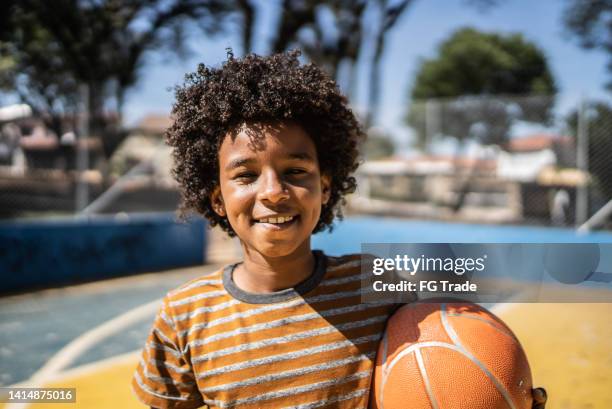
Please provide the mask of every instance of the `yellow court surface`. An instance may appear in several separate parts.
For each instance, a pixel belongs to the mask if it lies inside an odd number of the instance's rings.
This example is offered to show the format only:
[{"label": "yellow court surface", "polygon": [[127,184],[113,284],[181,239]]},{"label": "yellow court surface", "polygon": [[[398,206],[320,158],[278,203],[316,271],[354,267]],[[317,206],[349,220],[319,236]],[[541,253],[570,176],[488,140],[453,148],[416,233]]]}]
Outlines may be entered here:
[{"label": "yellow court surface", "polygon": [[137,354],[131,354],[123,358],[110,360],[74,370],[64,376],[62,380],[50,383],[44,386],[51,387],[71,387],[76,388],[77,403],[60,404],[56,403],[38,404],[31,404],[25,407],[30,408],[43,408],[58,409],[63,407],[74,408],[147,408],[136,400],[132,393],[130,384],[131,376],[138,362]]},{"label": "yellow court surface", "polygon": [[531,367],[535,386],[545,386],[549,396],[549,401],[546,407],[556,409],[585,409],[612,408],[612,326],[610,317],[612,317],[612,303],[589,304],[566,303],[562,304],[515,304],[499,316],[513,329],[526,351]]},{"label": "yellow court surface", "polygon": [[[515,332],[526,350],[532,369],[535,386],[545,386],[549,394],[548,409],[612,408],[612,396],[612,326],[609,321],[612,314],[612,304],[511,304],[501,305],[497,312]],[[33,409],[66,407],[75,408],[142,408],[132,394],[130,387],[131,376],[138,360],[138,352],[74,369],[62,375],[62,379],[45,385],[52,387],[75,387],[77,391],[77,404],[32,404],[24,407]]]}]

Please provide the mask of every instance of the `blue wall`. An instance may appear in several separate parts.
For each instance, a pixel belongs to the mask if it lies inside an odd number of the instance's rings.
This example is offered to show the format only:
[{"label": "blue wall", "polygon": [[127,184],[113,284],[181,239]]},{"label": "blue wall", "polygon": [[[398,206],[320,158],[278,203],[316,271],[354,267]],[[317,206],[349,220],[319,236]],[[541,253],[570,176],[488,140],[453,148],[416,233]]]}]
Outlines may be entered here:
[{"label": "blue wall", "polygon": [[101,216],[85,219],[66,219],[51,221],[27,221],[0,223],[0,293],[25,290],[109,278],[136,273],[202,264],[205,260],[205,223],[202,219],[185,223],[176,223],[174,213],[136,214],[121,219],[110,216]]}]

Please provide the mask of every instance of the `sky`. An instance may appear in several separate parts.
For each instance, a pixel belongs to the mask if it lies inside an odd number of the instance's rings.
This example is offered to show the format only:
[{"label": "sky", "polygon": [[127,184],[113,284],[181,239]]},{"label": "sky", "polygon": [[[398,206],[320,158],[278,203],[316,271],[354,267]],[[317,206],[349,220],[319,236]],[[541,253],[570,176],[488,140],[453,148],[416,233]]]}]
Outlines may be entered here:
[{"label": "sky", "polygon": [[[563,114],[576,107],[582,97],[612,101],[612,94],[603,88],[608,79],[612,79],[606,71],[607,56],[602,51],[591,51],[580,48],[576,39],[570,38],[563,32],[562,13],[567,1],[553,0],[507,0],[484,12],[466,5],[466,0],[417,0],[406,10],[389,35],[382,64],[382,88],[380,116],[376,124],[387,130],[400,139],[409,140],[412,135],[401,122],[406,109],[410,87],[421,59],[434,56],[438,45],[459,28],[469,26],[486,32],[509,33],[522,33],[526,39],[533,42],[544,51],[560,92],[557,102],[557,112]],[[240,51],[238,37],[230,33],[207,39],[203,34],[193,35],[188,43],[192,51],[187,58],[157,54],[150,55],[150,62],[142,73],[140,83],[128,93],[124,112],[127,125],[134,124],[147,113],[169,113],[173,99],[172,87],[181,83],[186,72],[194,71],[198,63],[202,62],[208,65],[219,65],[226,57],[225,47],[232,47],[238,55]],[[266,1],[257,25],[255,52],[265,55],[272,28],[276,21],[279,0]],[[358,94],[353,107],[358,111],[362,110],[367,82],[367,71],[363,69],[359,71]]]}]

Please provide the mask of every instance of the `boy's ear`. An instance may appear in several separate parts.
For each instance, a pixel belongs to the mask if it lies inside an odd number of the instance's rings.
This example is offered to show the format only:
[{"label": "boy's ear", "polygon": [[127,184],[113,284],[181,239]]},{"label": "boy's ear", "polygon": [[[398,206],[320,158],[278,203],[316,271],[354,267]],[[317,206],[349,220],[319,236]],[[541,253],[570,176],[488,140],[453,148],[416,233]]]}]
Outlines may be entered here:
[{"label": "boy's ear", "polygon": [[221,194],[220,186],[217,185],[214,189],[210,195],[210,199],[213,210],[221,217],[225,217],[226,213],[222,195]]},{"label": "boy's ear", "polygon": [[325,174],[321,175],[321,184],[322,198],[322,202],[323,204],[327,204],[331,196],[331,179],[328,174]]}]

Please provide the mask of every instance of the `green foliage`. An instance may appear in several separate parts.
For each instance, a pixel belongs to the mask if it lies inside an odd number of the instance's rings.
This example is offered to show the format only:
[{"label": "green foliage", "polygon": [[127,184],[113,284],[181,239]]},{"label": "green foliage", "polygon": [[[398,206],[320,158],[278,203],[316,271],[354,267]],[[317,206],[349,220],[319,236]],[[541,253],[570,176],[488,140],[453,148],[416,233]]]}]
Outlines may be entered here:
[{"label": "green foliage", "polygon": [[[608,0],[568,0],[568,6],[564,12],[564,24],[569,33],[578,38],[582,47],[589,49],[600,49],[609,55],[608,71],[612,74],[612,3]],[[612,91],[612,80],[607,85],[608,89]]]},{"label": "green foliage", "polygon": [[[588,155],[589,171],[594,178],[595,186],[600,190],[603,195],[605,200],[612,200],[612,155],[612,107],[604,102],[595,102],[587,105],[585,111],[585,119],[587,123],[586,131],[588,136]],[[568,130],[575,137],[577,136],[578,124],[578,111],[573,111],[566,119]]]},{"label": "green foliage", "polygon": [[[549,120],[556,86],[543,52],[535,45],[524,39],[520,34],[504,35],[483,33],[471,28],[464,28],[456,32],[440,45],[436,57],[422,61],[411,92],[412,105],[407,116],[407,122],[416,129],[420,142],[426,137],[424,126],[428,113],[425,105],[419,102],[429,99],[438,98],[435,114],[441,118],[436,130],[440,134],[460,139],[477,138],[484,143],[502,143],[506,140],[508,131],[513,121],[519,119],[527,121],[542,122]],[[528,98],[515,98],[524,95],[536,96]]]},{"label": "green foliage", "polygon": [[8,1],[3,7],[0,29],[0,63],[10,58],[8,68],[0,64],[0,78],[4,87],[16,93],[37,111],[56,118],[77,112],[77,105],[85,95],[82,90],[86,89],[91,133],[103,136],[109,125],[105,107],[114,106],[120,114],[126,90],[137,82],[148,51],[162,49],[179,53],[184,52],[184,30],[191,21],[210,33],[220,30],[222,19],[228,12],[223,0],[169,0],[132,0],[128,2],[113,0],[94,1],[62,0],[54,1],[34,0]]},{"label": "green foliage", "polygon": [[421,99],[458,96],[462,95],[531,94],[549,95],[557,91],[544,54],[535,45],[527,41],[519,34],[505,36],[497,34],[486,34],[470,28],[465,28],[456,32],[438,48],[438,57],[423,61],[417,75],[411,96],[415,100]]},{"label": "green foliage", "polygon": [[67,113],[75,110],[78,90],[76,81],[65,61],[57,44],[53,41],[51,33],[39,24],[34,14],[14,5],[11,11],[11,18],[1,30],[0,35],[0,60],[6,63],[0,65],[0,78],[2,78],[2,89],[16,93],[25,102],[31,105],[34,110],[40,113],[48,113],[52,116],[55,111]]},{"label": "green foliage", "polygon": [[16,62],[15,58],[10,55],[6,50],[8,46],[0,42],[0,90],[4,90],[9,91],[11,90],[14,82],[14,78],[16,74]]}]

